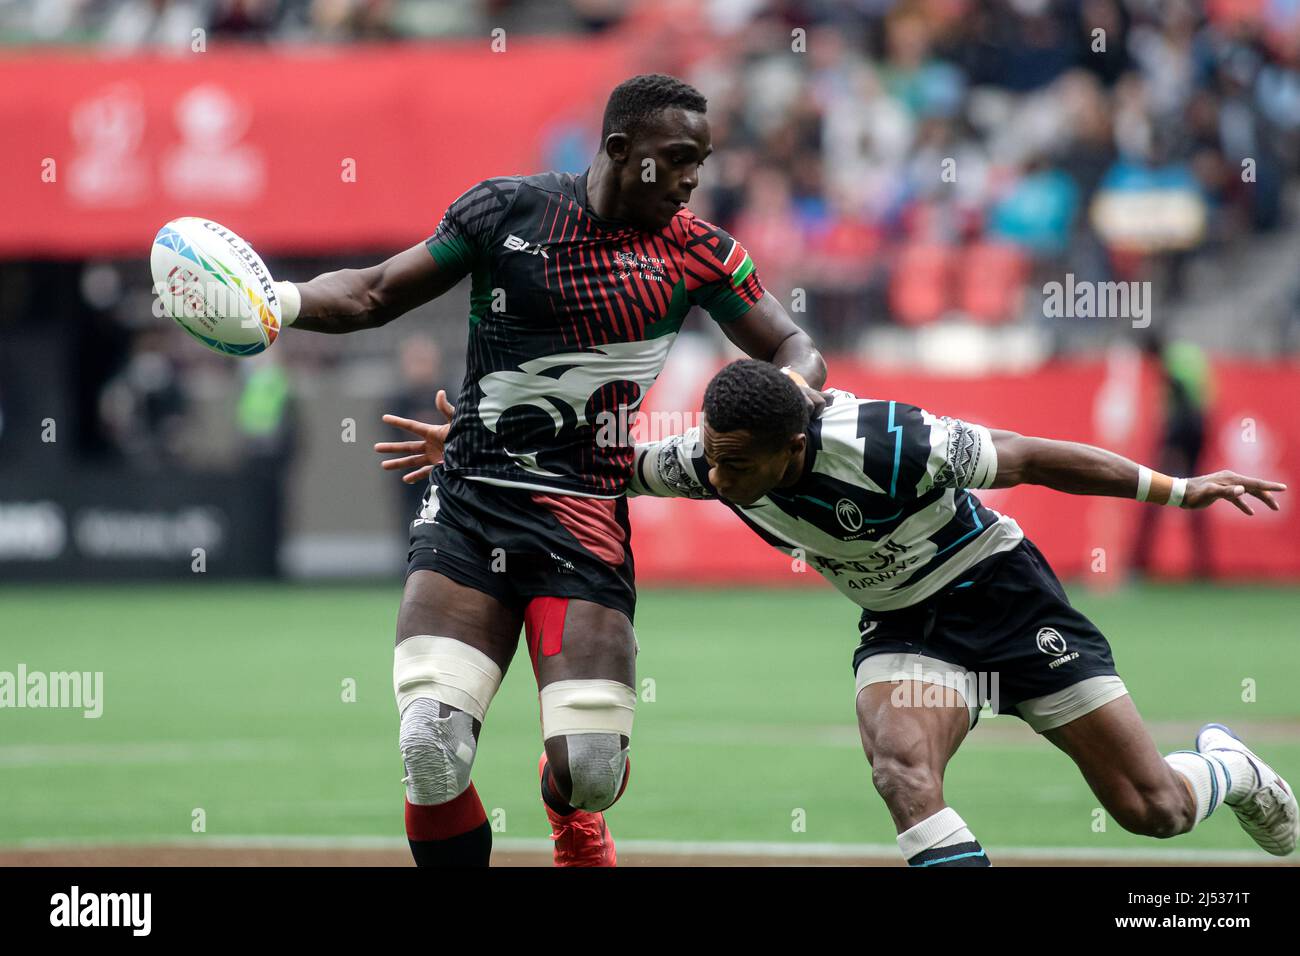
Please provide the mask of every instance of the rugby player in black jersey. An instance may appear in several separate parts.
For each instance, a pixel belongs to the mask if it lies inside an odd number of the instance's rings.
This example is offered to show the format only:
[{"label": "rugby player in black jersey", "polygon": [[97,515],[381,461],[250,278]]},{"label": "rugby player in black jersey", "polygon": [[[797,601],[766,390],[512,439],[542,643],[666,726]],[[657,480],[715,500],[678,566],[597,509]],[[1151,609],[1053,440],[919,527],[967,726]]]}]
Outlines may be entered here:
[{"label": "rugby player in black jersey", "polygon": [[406,789],[406,829],[415,861],[425,864],[487,864],[491,846],[490,826],[470,778],[482,721],[524,630],[539,689],[544,748],[540,790],[553,826],[557,865],[613,865],[617,857],[603,815],[627,785],[629,744],[635,700],[634,573],[624,494],[633,469],[631,440],[602,440],[601,421],[630,421],[661,368],[688,310],[699,304],[746,354],[782,368],[815,408],[826,367],[810,339],[762,287],[747,252],[734,238],[686,209],[711,146],[705,99],[692,87],[664,75],[644,75],[618,85],[607,102],[599,150],[586,173],[497,177],[476,184],[450,206],[431,238],[372,268],[327,273],[304,283],[277,283],[288,325],[314,332],[343,333],[378,327],[470,278],[467,368],[443,463],[432,471],[423,506],[413,525],[405,591],[398,618],[394,671]]}]

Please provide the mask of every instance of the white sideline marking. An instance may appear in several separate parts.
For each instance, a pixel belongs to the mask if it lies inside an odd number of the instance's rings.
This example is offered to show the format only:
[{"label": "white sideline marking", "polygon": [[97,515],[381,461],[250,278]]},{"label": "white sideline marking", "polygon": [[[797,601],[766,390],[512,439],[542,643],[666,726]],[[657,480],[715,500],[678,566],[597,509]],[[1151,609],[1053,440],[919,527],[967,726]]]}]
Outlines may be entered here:
[{"label": "white sideline marking", "polygon": [[293,738],[269,738],[265,739],[232,739],[201,741],[146,741],[94,744],[68,743],[40,744],[14,744],[0,746],[0,767],[17,768],[52,766],[122,765],[129,764],[181,763],[203,760],[262,760],[290,756],[301,752],[301,742]]},{"label": "white sideline marking", "polygon": [[[144,834],[138,837],[86,838],[32,838],[0,846],[0,852],[19,850],[53,850],[83,848],[110,848],[119,846],[206,849],[407,850],[406,839],[380,836],[222,835],[162,838]],[[873,857],[897,858],[898,850],[896,844],[806,843],[733,841],[715,842],[675,841],[620,839],[620,850],[659,856],[696,856],[810,858],[831,861]],[[1173,863],[1297,865],[1300,859],[1277,858],[1260,851],[1156,847],[1150,848],[1017,847],[993,846],[987,848],[995,864],[1000,860],[1060,860],[1064,862],[1112,861],[1133,864],[1145,861]],[[502,851],[549,853],[553,844],[546,838],[497,838],[493,839],[493,847]]]}]

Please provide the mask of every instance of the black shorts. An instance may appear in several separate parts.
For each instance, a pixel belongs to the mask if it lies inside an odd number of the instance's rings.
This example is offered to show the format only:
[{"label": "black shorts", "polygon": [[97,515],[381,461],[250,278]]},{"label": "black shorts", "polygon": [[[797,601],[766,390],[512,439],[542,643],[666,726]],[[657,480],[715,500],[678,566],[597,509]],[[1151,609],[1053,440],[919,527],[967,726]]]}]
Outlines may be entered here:
[{"label": "black shorts", "polygon": [[530,600],[537,597],[563,597],[585,600],[621,611],[632,621],[636,598],[626,498],[598,499],[536,493],[525,489],[497,486],[449,475],[440,467],[434,469],[420,512],[412,525],[407,575],[418,570],[433,570],[522,612]]},{"label": "black shorts", "polygon": [[[1070,604],[1058,579],[1037,548],[1026,539],[1012,549],[982,561],[948,587],[917,605],[892,612],[863,611],[860,626],[861,641],[853,656],[854,673],[864,687],[858,666],[877,655],[918,655],[951,664],[979,678],[981,701],[966,700],[974,712],[987,699],[997,713],[1014,713],[1039,730],[1053,728],[1125,693],[1116,671],[1109,644],[1097,627]],[[884,680],[879,661],[871,670],[877,680]],[[1021,703],[1034,702],[1022,710]]]}]

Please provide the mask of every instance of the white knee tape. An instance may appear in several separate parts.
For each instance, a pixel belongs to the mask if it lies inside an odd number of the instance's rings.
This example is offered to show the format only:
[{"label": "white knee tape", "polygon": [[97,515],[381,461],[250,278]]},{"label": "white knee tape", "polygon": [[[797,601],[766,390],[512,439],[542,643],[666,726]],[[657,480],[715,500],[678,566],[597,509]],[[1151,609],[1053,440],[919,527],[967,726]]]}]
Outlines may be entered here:
[{"label": "white knee tape", "polygon": [[566,680],[550,684],[540,690],[541,721],[544,739],[565,735],[597,733],[615,733],[630,737],[635,709],[636,694],[632,688],[620,682],[607,680]]},{"label": "white knee tape", "polygon": [[570,735],[566,736],[569,776],[572,789],[568,801],[575,808],[591,811],[601,811],[613,804],[621,789],[627,767],[628,749],[621,747],[619,735],[613,733]]},{"label": "white knee tape", "polygon": [[444,637],[421,635],[407,638],[397,645],[394,657],[394,691],[400,715],[415,698],[430,698],[462,710],[481,722],[504,677],[499,667],[483,653],[460,641]]},{"label": "white knee tape", "polygon": [[454,799],[468,788],[476,750],[471,717],[464,711],[449,711],[446,716],[438,717],[439,701],[421,698],[411,702],[401,715],[399,742],[406,774],[403,781],[406,785],[408,802],[418,805],[439,805]]}]

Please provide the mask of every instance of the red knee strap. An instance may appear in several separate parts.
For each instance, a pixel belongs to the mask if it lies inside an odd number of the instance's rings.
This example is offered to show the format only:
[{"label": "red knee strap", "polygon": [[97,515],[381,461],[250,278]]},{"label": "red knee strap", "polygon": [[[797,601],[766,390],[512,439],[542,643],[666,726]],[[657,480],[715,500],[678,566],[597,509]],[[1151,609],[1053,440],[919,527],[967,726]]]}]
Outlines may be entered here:
[{"label": "red knee strap", "polygon": [[565,597],[544,596],[531,599],[525,609],[525,629],[531,662],[536,676],[540,655],[553,656],[561,652],[563,633],[569,598]]}]

